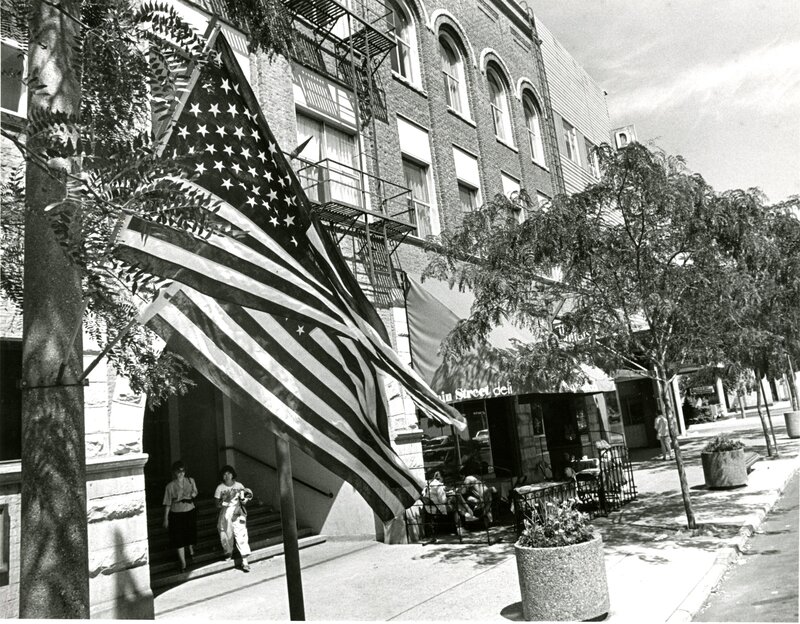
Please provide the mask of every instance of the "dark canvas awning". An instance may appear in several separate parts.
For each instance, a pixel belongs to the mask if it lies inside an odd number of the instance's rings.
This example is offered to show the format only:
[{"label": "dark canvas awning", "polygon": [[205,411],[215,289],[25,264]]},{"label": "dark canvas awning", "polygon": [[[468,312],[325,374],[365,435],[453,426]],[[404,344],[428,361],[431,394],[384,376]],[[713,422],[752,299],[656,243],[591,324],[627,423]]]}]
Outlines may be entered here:
[{"label": "dark canvas awning", "polygon": [[[501,362],[501,353],[513,350],[515,340],[526,343],[534,339],[533,334],[509,324],[494,328],[486,343],[461,356],[456,362],[445,362],[440,352],[441,342],[459,320],[468,317],[473,297],[471,293],[450,289],[447,283],[429,279],[422,283],[409,276],[406,302],[413,367],[446,402],[553,391],[530,384],[516,383]],[[613,381],[598,369],[586,366],[584,370],[590,381],[577,388],[561,388],[566,392],[596,392],[614,390]]]}]

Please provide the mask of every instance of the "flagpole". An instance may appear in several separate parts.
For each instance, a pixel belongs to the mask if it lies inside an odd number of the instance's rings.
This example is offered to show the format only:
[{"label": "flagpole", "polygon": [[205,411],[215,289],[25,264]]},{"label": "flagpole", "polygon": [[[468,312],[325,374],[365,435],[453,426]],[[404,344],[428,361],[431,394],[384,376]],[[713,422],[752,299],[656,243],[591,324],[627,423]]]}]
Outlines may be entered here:
[{"label": "flagpole", "polygon": [[290,620],[295,621],[304,621],[305,617],[298,539],[293,487],[289,441],[281,435],[276,433],[275,438],[275,444],[280,495],[280,507],[288,594],[289,600]]}]

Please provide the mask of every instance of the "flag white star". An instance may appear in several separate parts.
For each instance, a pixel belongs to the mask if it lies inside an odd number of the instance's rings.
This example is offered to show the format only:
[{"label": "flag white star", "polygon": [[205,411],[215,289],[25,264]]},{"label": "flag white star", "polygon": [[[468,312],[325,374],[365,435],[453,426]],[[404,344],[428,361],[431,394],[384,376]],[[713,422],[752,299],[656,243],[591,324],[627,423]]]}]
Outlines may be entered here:
[{"label": "flag white star", "polygon": [[278,179],[278,181],[282,187],[285,187],[287,185],[287,181],[290,179],[288,177],[284,178],[285,177],[282,177]]},{"label": "flag white star", "polygon": [[255,207],[257,202],[256,203],[256,199],[252,196],[250,196],[246,201],[250,206]]},{"label": "flag white star", "polygon": [[189,112],[194,114],[196,116],[200,114],[201,112],[200,107],[198,103],[193,103],[191,107]]},{"label": "flag white star", "polygon": [[205,165],[201,162],[195,164],[195,170],[202,175],[205,171],[206,169]]},{"label": "flag white star", "polygon": [[236,127],[233,133],[237,138],[242,139],[244,135],[242,128],[238,127]]},{"label": "flag white star", "polygon": [[246,159],[250,158],[251,157],[250,150],[247,148],[242,148],[241,152],[240,152],[242,156]]},{"label": "flag white star", "polygon": [[213,155],[217,150],[215,146],[212,144],[206,144],[206,146],[205,151],[206,151]]},{"label": "flag white star", "polygon": [[260,136],[260,134],[257,128],[253,128],[253,130],[251,130],[251,137],[256,140],[258,140]]},{"label": "flag white star", "polygon": [[278,221],[277,217],[273,215],[269,220],[269,221],[273,226],[277,226],[279,222]]},{"label": "flag white star", "polygon": [[273,143],[269,143],[268,145],[268,149],[270,152],[270,153],[274,155],[277,151],[277,148],[275,144]]},{"label": "flag white star", "polygon": [[229,156],[233,156],[233,151],[232,147],[228,144],[227,143],[223,149],[223,151]]},{"label": "flag white star", "polygon": [[268,196],[271,203],[277,199],[277,194],[275,190],[271,188],[268,194]]},{"label": "flag white star", "polygon": [[298,246],[298,243],[294,236],[289,240],[296,246]]},{"label": "flag white star", "polygon": [[231,169],[233,169],[238,175],[241,171],[241,168],[239,164],[235,162],[231,165]]},{"label": "flag white star", "polygon": [[256,114],[248,110],[245,110],[245,114],[251,121],[255,121],[256,115]]},{"label": "flag white star", "polygon": [[265,174],[264,174],[267,180],[271,182],[273,178],[271,172],[269,171],[265,171]]},{"label": "flag white star", "polygon": [[295,217],[293,216],[287,215],[284,219],[285,222],[287,227],[288,227],[294,224],[294,221]]},{"label": "flag white star", "polygon": [[235,93],[239,94],[240,93],[238,84],[237,83],[233,83],[233,85],[232,85],[235,92]]},{"label": "flag white star", "polygon": [[267,156],[266,155],[263,151],[260,150],[259,149],[257,158],[261,160],[262,164],[263,163],[267,160]]},{"label": "flag white star", "polygon": [[197,132],[203,136],[204,138],[206,134],[208,134],[207,126],[205,124],[198,126]]},{"label": "flag white star", "polygon": [[223,169],[223,165],[222,161],[215,161],[213,168],[219,171],[222,171]]},{"label": "flag white star", "polygon": [[224,137],[226,133],[225,128],[225,127],[221,125],[217,125],[217,129],[214,131],[221,136],[219,137]]},{"label": "flag white star", "polygon": [[249,168],[248,166],[248,173],[253,176],[257,176],[257,171],[254,166],[250,166]]},{"label": "flag white star", "polygon": [[259,195],[260,193],[260,187],[256,185],[252,185],[252,191],[255,195]]},{"label": "flag white star", "polygon": [[226,188],[226,189],[230,189],[233,185],[229,178],[222,181],[222,186]]},{"label": "flag white star", "polygon": [[186,139],[189,133],[187,128],[183,125],[178,132],[178,135],[182,137],[184,139]]},{"label": "flag white star", "polygon": [[230,90],[230,85],[228,79],[223,79],[222,81],[221,88],[225,91],[226,95]]},{"label": "flag white star", "polygon": [[220,51],[215,51],[214,54],[214,58],[213,63],[214,61],[215,65],[220,66],[222,62],[222,56]]},{"label": "flag white star", "polygon": [[302,335],[305,331],[303,326],[298,326],[296,331],[298,335]]},{"label": "flag white star", "polygon": [[218,104],[215,103],[210,106],[209,113],[213,114],[215,118],[217,116],[216,115],[220,113]]},{"label": "flag white star", "polygon": [[233,116],[235,116],[238,112],[237,108],[235,104],[231,103],[228,107],[228,113],[229,113]]}]

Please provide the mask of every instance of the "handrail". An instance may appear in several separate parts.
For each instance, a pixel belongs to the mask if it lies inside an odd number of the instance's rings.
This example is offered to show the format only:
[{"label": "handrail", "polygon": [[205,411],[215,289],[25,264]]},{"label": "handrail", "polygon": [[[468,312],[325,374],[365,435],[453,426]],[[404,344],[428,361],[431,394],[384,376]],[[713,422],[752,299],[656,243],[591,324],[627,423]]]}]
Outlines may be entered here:
[{"label": "handrail", "polygon": [[[231,450],[244,456],[249,459],[258,463],[276,472],[277,472],[277,468],[261,459],[250,454],[234,446],[224,446],[219,449],[222,451],[226,451]],[[297,482],[302,485],[329,498],[333,498],[334,494],[331,492],[326,492],[300,479],[293,476],[292,480]]]}]

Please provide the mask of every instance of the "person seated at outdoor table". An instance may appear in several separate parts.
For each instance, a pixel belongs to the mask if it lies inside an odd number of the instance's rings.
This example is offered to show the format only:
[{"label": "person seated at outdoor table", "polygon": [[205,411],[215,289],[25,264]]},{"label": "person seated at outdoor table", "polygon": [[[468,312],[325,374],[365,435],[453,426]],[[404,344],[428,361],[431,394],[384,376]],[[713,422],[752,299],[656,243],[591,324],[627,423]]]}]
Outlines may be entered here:
[{"label": "person seated at outdoor table", "polygon": [[441,471],[436,471],[428,482],[423,491],[423,497],[428,499],[429,503],[424,504],[425,511],[432,514],[445,514],[451,511],[451,506],[448,502],[448,495],[442,479]]},{"label": "person seated at outdoor table", "polygon": [[464,476],[460,490],[460,496],[465,502],[471,513],[472,518],[468,518],[465,514],[465,520],[475,519],[484,516],[491,522],[492,518],[491,503],[494,488],[488,486],[476,476],[472,475]]}]

